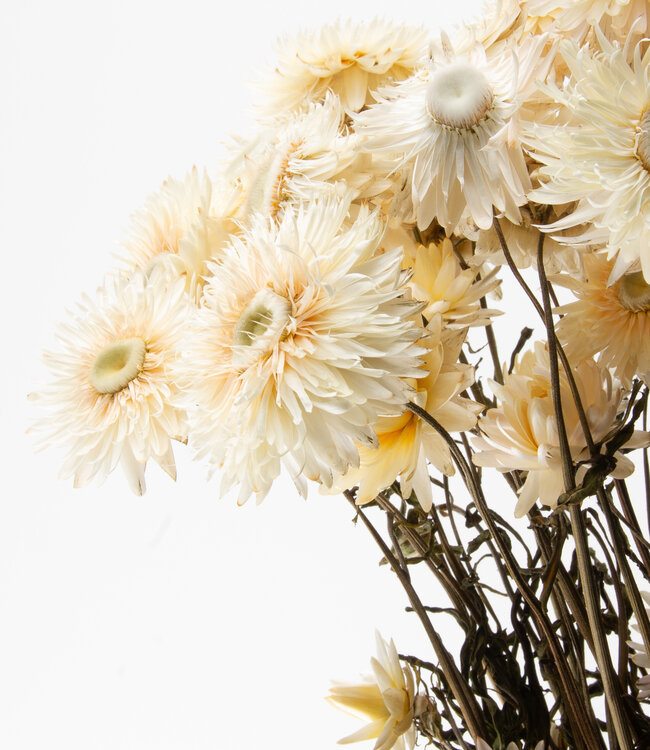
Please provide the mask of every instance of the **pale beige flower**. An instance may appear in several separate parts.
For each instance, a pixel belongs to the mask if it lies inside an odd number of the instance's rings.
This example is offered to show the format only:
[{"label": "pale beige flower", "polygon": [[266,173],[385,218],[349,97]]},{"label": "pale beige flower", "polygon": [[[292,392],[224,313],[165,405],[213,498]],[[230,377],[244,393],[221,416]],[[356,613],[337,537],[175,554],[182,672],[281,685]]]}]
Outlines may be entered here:
[{"label": "pale beige flower", "polygon": [[494,208],[515,222],[520,220],[519,206],[527,202],[526,195],[531,186],[525,158],[519,139],[519,109],[544,65],[544,38],[528,38],[516,48],[503,50],[488,57],[479,43],[463,54],[454,54],[447,38],[443,36],[440,50],[433,52],[429,65],[405,81],[381,90],[378,103],[354,117],[357,131],[366,138],[364,148],[375,154],[401,154],[403,164],[412,164],[411,192],[418,227],[424,231],[435,218],[448,234],[457,230],[461,222],[469,218],[480,228],[491,227]]},{"label": "pale beige flower", "polygon": [[409,665],[401,665],[393,640],[387,643],[377,631],[376,636],[377,658],[371,658],[371,664],[374,676],[366,678],[363,683],[350,685],[341,683],[334,683],[327,698],[328,702],[342,710],[369,721],[367,725],[353,734],[339,740],[339,745],[371,739],[376,739],[373,750],[389,750],[394,747],[398,750],[414,748],[416,736],[413,720],[415,713],[416,691],[414,675]]},{"label": "pale beige flower", "polygon": [[[478,423],[482,437],[475,439],[473,461],[478,466],[493,467],[502,472],[521,470],[528,472],[515,509],[516,518],[525,515],[538,499],[545,505],[555,509],[559,497],[564,491],[559,442],[551,390],[549,355],[544,343],[537,342],[533,351],[527,351],[516,364],[512,374],[506,375],[503,386],[491,381],[492,389],[500,402],[499,406],[488,410]],[[573,373],[594,442],[599,443],[617,427],[617,419],[623,406],[623,390],[613,381],[609,372],[592,360],[584,360],[574,368]],[[574,463],[590,459],[586,441],[565,373],[560,367],[560,390],[563,414],[571,455]],[[633,463],[619,452],[612,476],[620,478],[630,475],[634,469]],[[583,464],[576,477],[578,482],[587,469]]]},{"label": "pale beige flower", "polygon": [[569,215],[544,227],[545,231],[554,232],[588,223],[594,226],[571,239],[554,234],[560,242],[608,242],[609,257],[618,256],[612,280],[618,277],[634,263],[639,260],[646,281],[650,281],[650,46],[643,52],[642,44],[637,45],[632,63],[628,64],[623,50],[600,35],[601,54],[592,53],[568,40],[561,43],[560,49],[572,75],[562,90],[550,87],[550,91],[574,119],[573,123],[555,127],[545,125],[531,126],[528,142],[535,158],[542,163],[540,179],[545,183],[530,193],[531,199],[539,203],[560,204],[578,201],[576,209]]},{"label": "pale beige flower", "polygon": [[426,34],[424,29],[394,23],[378,18],[366,23],[340,21],[324,26],[319,31],[304,32],[295,37],[282,40],[278,45],[278,62],[273,75],[269,78],[264,93],[271,99],[267,110],[273,114],[281,114],[301,106],[307,101],[321,101],[330,89],[340,98],[344,110],[349,113],[358,111],[365,105],[374,100],[374,93],[381,84],[406,79],[421,61],[425,52]]},{"label": "pale beige flower", "polygon": [[[357,485],[356,503],[360,505],[370,502],[399,477],[402,496],[408,498],[413,490],[424,511],[430,511],[433,500],[428,465],[430,464],[445,475],[453,475],[455,470],[447,443],[432,427],[408,410],[399,416],[382,418],[373,425],[378,439],[378,447],[359,446],[360,465],[334,481],[335,490],[349,489]],[[474,427],[482,406],[461,395],[474,381],[474,368],[458,362],[458,355],[464,339],[465,331],[441,330],[441,316],[436,316],[427,329],[427,336],[421,343],[429,349],[422,363],[427,373],[426,377],[412,382],[412,401],[429,413],[449,432],[469,430]]]},{"label": "pale beige flower", "polygon": [[207,456],[213,466],[222,466],[222,491],[239,484],[239,502],[256,493],[261,500],[284,464],[302,493],[306,492],[305,477],[331,486],[333,473],[342,473],[359,462],[357,444],[377,445],[372,425],[381,416],[399,414],[411,393],[405,378],[424,376],[419,366],[423,350],[413,343],[423,333],[411,319],[418,304],[406,299],[401,283],[401,249],[376,256],[383,228],[377,213],[361,208],[355,221],[348,223],[349,197],[343,201],[328,197],[286,210],[278,222],[259,219],[241,238],[234,240],[224,261],[207,284],[185,360],[188,400],[194,404],[192,440],[200,456]]},{"label": "pale beige flower", "polygon": [[51,384],[31,396],[49,412],[33,428],[42,434],[39,447],[60,444],[67,451],[61,474],[62,478],[74,477],[74,487],[81,487],[95,479],[100,483],[120,463],[132,489],[138,495],[145,491],[144,473],[147,461],[152,458],[175,480],[176,472],[171,441],[186,439],[186,422],[173,372],[174,363],[179,355],[181,333],[190,312],[182,278],[171,283],[164,273],[154,272],[148,276],[136,270],[129,280],[114,278],[98,290],[97,299],[83,298],[71,321],[61,326],[58,336],[61,346],[60,352],[46,354],[46,362],[55,377]]},{"label": "pale beige flower", "polygon": [[194,166],[182,182],[170,177],[163,184],[160,190],[147,198],[143,207],[132,215],[126,238],[123,243],[126,253],[121,259],[127,269],[138,268],[148,270],[157,265],[170,269],[176,275],[184,277],[188,291],[199,293],[206,267],[206,261],[219,259],[230,234],[238,230],[232,218],[240,197],[226,186],[216,187],[205,172],[201,174]]},{"label": "pale beige flower", "polygon": [[555,277],[554,282],[569,287],[578,299],[559,308],[557,312],[563,314],[555,329],[571,361],[577,362],[595,355],[601,364],[614,369],[616,375],[627,388],[635,375],[643,379],[646,383],[650,382],[650,285],[645,282],[640,272],[626,274],[613,284],[608,286],[614,263],[597,254],[586,254],[583,260],[585,279],[581,280],[567,275]]},{"label": "pale beige flower", "polygon": [[419,245],[412,265],[406,261],[413,271],[409,283],[414,298],[427,304],[422,313],[426,320],[431,320],[435,315],[440,315],[446,326],[453,328],[487,325],[498,311],[482,308],[479,301],[499,286],[500,280],[496,278],[494,269],[481,279],[477,279],[478,268],[462,268],[458,259],[454,253],[452,243],[448,238],[439,243],[432,243],[427,246]]},{"label": "pale beige flower", "polygon": [[[632,661],[638,666],[650,671],[650,656],[644,642],[628,641],[627,645],[634,649],[637,653],[631,656]],[[643,699],[650,698],[650,674],[646,674],[638,679],[636,684],[639,691],[639,698]],[[640,592],[642,597],[648,606],[646,610],[650,618],[650,592]],[[638,626],[635,622],[634,626],[635,630],[639,630]]]}]

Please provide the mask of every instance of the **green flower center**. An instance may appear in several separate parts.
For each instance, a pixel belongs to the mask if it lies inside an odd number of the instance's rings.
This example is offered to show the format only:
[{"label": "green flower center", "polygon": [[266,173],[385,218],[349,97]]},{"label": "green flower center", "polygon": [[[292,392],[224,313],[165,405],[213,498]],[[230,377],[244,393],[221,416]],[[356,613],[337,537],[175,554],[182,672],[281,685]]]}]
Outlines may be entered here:
[{"label": "green flower center", "polygon": [[642,272],[635,272],[622,277],[618,282],[616,291],[620,301],[624,307],[632,312],[645,312],[650,311],[650,286],[644,279]]},{"label": "green flower center", "polygon": [[233,363],[238,367],[247,367],[260,356],[270,351],[282,337],[289,322],[292,308],[290,301],[267,287],[258,291],[243,311],[234,328],[232,353]]},{"label": "green flower center", "polygon": [[426,101],[427,109],[432,119],[438,123],[453,129],[470,129],[479,123],[485,116],[493,102],[493,93],[489,82],[484,74],[474,66],[465,62],[455,62],[434,70],[426,92]]},{"label": "green flower center", "polygon": [[647,108],[642,114],[638,128],[637,135],[637,139],[636,154],[646,170],[650,171],[650,108]]},{"label": "green flower center", "polygon": [[138,337],[134,337],[117,341],[106,346],[98,353],[91,367],[89,376],[92,386],[99,394],[113,394],[122,390],[139,375],[143,368],[146,351],[145,341]]}]

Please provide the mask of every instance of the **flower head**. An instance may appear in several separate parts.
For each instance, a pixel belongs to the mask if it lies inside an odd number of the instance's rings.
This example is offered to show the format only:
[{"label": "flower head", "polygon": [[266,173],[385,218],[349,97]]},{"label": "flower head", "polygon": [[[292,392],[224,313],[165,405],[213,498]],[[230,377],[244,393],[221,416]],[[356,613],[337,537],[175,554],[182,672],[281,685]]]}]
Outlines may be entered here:
[{"label": "flower head", "polygon": [[[528,471],[515,510],[516,518],[525,515],[538,499],[545,505],[555,508],[559,497],[564,491],[560,449],[553,403],[548,352],[542,342],[537,342],[533,351],[526,352],[502,385],[492,382],[491,386],[500,402],[499,406],[488,410],[478,424],[483,436],[473,441],[476,452],[473,456],[474,464],[485,467],[491,466],[502,472],[517,470]],[[623,391],[612,379],[607,369],[599,367],[593,360],[584,360],[575,367],[573,373],[594,442],[598,443],[607,437],[617,425],[617,417],[621,408]],[[560,390],[563,415],[573,462],[589,460],[587,444],[566,375],[561,368],[560,373]],[[613,477],[627,477],[634,469],[632,462],[618,452]],[[580,474],[587,469],[582,465]]]},{"label": "flower head", "polygon": [[405,378],[425,376],[419,365],[423,350],[413,343],[423,333],[411,319],[417,304],[407,299],[401,284],[400,249],[374,257],[383,231],[378,215],[362,207],[355,222],[346,223],[350,201],[329,197],[286,210],[278,223],[260,218],[240,239],[235,239],[218,271],[205,287],[204,304],[197,317],[184,365],[190,402],[194,403],[192,439],[199,453],[222,467],[222,490],[240,483],[240,503],[253,493],[263,498],[283,464],[288,468],[302,493],[306,491],[304,476],[331,486],[333,472],[342,473],[359,462],[357,444],[377,445],[372,425],[379,417],[400,413],[410,394]]},{"label": "flower head", "polygon": [[339,740],[340,745],[370,739],[377,739],[373,750],[389,750],[393,747],[402,750],[413,747],[415,743],[415,729],[413,725],[416,695],[414,675],[409,665],[400,665],[398,653],[392,640],[388,643],[376,632],[377,658],[370,659],[374,676],[359,684],[350,685],[335,683],[326,699],[336,707],[370,721],[366,726],[351,735]]},{"label": "flower head", "polygon": [[574,238],[555,236],[561,242],[605,241],[608,245],[609,257],[618,256],[612,281],[639,260],[646,281],[650,281],[650,46],[642,53],[642,43],[636,46],[632,64],[628,63],[623,49],[609,42],[600,34],[601,53],[592,53],[568,40],[563,41],[560,48],[572,75],[562,90],[549,88],[573,119],[571,123],[560,126],[540,125],[531,127],[528,141],[534,157],[541,162],[540,177],[544,184],[532,191],[529,196],[538,203],[561,204],[577,201],[577,206],[571,214],[544,227],[545,231],[554,232],[589,222],[592,226]]},{"label": "flower head", "polygon": [[31,396],[50,413],[35,424],[35,429],[42,434],[40,446],[60,443],[68,451],[60,474],[64,479],[73,475],[75,487],[84,486],[94,479],[102,481],[120,462],[134,492],[141,495],[145,490],[144,472],[148,459],[153,458],[173,479],[176,473],[171,444],[172,439],[184,439],[186,435],[185,414],[179,406],[179,391],[172,374],[175,361],[178,356],[180,336],[189,311],[182,279],[169,283],[166,274],[155,272],[148,276],[137,270],[129,280],[113,279],[98,291],[98,302],[84,297],[72,320],[60,328],[61,351],[46,355],[46,362],[56,377],[49,386]]},{"label": "flower head", "polygon": [[372,99],[376,88],[386,82],[404,80],[419,63],[424,52],[425,42],[425,30],[398,24],[375,18],[371,23],[358,23],[340,21],[325,26],[318,32],[304,32],[295,38],[282,41],[278,46],[278,62],[274,73],[267,84],[272,104],[268,108],[274,113],[282,113],[301,106],[305,100],[321,101],[329,89],[339,97],[346,112],[357,112]]}]

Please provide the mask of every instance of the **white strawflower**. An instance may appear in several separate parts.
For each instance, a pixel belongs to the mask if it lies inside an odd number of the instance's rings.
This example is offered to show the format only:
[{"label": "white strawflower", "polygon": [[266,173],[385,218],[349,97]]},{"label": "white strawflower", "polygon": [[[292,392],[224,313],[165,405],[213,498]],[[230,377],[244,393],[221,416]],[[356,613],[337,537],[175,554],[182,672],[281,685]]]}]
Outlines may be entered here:
[{"label": "white strawflower", "polygon": [[393,640],[387,643],[377,631],[376,635],[377,657],[370,659],[374,677],[367,677],[361,684],[352,684],[334,683],[327,698],[328,702],[340,709],[365,720],[369,720],[368,724],[356,732],[339,740],[339,744],[346,744],[375,738],[374,750],[389,750],[394,747],[398,750],[404,750],[415,747],[416,734],[413,722],[415,712],[416,692],[414,675],[409,665],[401,665]]},{"label": "white strawflower", "polygon": [[[601,34],[599,39],[603,52],[594,54],[565,39],[560,48],[572,75],[563,90],[549,89],[575,119],[573,125],[532,127],[529,141],[534,157],[543,164],[539,174],[545,184],[531,192],[531,198],[537,202],[554,204],[578,201],[576,209],[568,216],[544,227],[545,231],[554,232],[589,222],[594,226],[574,239],[580,241],[608,241],[609,257],[618,256],[612,279],[616,278],[636,261],[640,261],[645,280],[650,282],[650,46],[642,55],[642,44],[637,45],[632,63],[628,64],[623,50],[605,39]],[[559,241],[569,241],[557,235]]]},{"label": "white strawflower", "polygon": [[171,439],[183,440],[186,435],[185,414],[179,407],[179,391],[171,373],[179,351],[179,340],[189,311],[182,278],[170,283],[167,275],[154,271],[149,277],[137,270],[128,281],[118,278],[110,280],[98,292],[96,301],[84,296],[70,322],[62,324],[57,335],[61,345],[59,352],[46,354],[46,362],[54,375],[53,383],[30,396],[50,412],[33,427],[40,433],[39,447],[59,444],[67,451],[61,473],[62,478],[74,477],[74,487],[82,487],[94,479],[100,482],[121,463],[132,490],[139,495],[145,491],[144,469],[151,457],[175,480],[176,472]]},{"label": "white strawflower", "polygon": [[601,24],[621,35],[627,34],[634,23],[638,26],[637,31],[641,34],[647,32],[649,12],[647,0],[563,0],[526,0],[521,3],[527,15],[536,22],[536,28],[551,29],[565,35],[570,34],[576,42],[581,42],[591,26]]},{"label": "white strawflower", "polygon": [[276,218],[286,205],[312,199],[319,194],[336,191],[341,193],[354,189],[358,195],[375,179],[367,155],[359,153],[358,136],[349,134],[344,125],[344,112],[338,99],[329,91],[323,101],[289,117],[284,121],[266,125],[252,138],[239,144],[237,153],[231,160],[226,171],[225,179],[236,182],[241,196],[236,218],[246,224],[256,212]]},{"label": "white strawflower", "polygon": [[570,276],[558,276],[553,281],[571,289],[578,299],[557,309],[562,315],[556,327],[557,333],[571,361],[576,362],[598,354],[598,360],[602,365],[613,368],[616,376],[629,388],[635,375],[650,383],[650,285],[645,282],[640,272],[626,274],[613,284],[608,284],[614,264],[597,254],[588,254],[583,258],[584,272],[584,281]]},{"label": "white strawflower", "polygon": [[401,283],[400,249],[373,258],[381,240],[382,225],[378,215],[362,207],[355,222],[345,224],[350,202],[329,197],[285,211],[278,223],[260,217],[240,240],[235,238],[223,262],[205,288],[205,304],[199,313],[184,363],[190,400],[194,405],[192,439],[199,454],[222,468],[222,491],[238,483],[240,503],[254,493],[263,498],[284,463],[303,494],[306,490],[304,477],[331,485],[333,472],[342,473],[359,462],[356,444],[377,445],[372,425],[379,416],[399,414],[410,395],[404,378],[424,376],[419,358],[423,351],[413,343],[423,332],[409,319],[418,305],[406,299]]},{"label": "white strawflower", "polygon": [[381,90],[378,103],[355,117],[357,131],[366,137],[364,147],[373,153],[399,153],[404,163],[412,163],[412,197],[419,229],[426,229],[435,217],[448,233],[453,233],[464,219],[470,219],[479,227],[485,229],[492,225],[493,207],[515,222],[520,220],[519,206],[527,202],[526,193],[531,186],[518,132],[518,110],[539,71],[545,39],[538,36],[515,49],[504,49],[488,58],[483,47],[477,44],[466,53],[454,55],[446,38],[442,39],[442,50],[430,61],[430,65],[402,83]]},{"label": "white strawflower", "polygon": [[[499,406],[488,410],[478,422],[482,437],[474,439],[474,464],[484,467],[493,467],[502,472],[521,470],[528,472],[515,509],[516,518],[525,515],[538,499],[545,505],[555,509],[559,497],[564,491],[560,449],[553,403],[548,352],[542,342],[537,342],[533,351],[527,351],[517,363],[512,373],[506,376],[503,386],[490,381],[492,389],[500,402]],[[598,443],[608,436],[617,425],[617,417],[622,408],[623,392],[607,370],[598,366],[593,360],[584,360],[574,368],[573,373],[594,442]],[[586,441],[565,373],[560,366],[560,389],[564,422],[573,462],[588,461],[589,455]],[[619,452],[616,456],[616,466],[611,475],[618,478],[627,476],[634,471],[634,464]],[[575,478],[579,482],[587,469],[583,465]],[[643,435],[635,435],[637,446]]]},{"label": "white strawflower", "polygon": [[[648,670],[650,669],[650,656],[644,642],[627,641],[627,645],[636,650],[637,653],[631,656],[632,661],[638,666]],[[637,687],[639,691],[639,699],[650,698],[650,674],[646,674],[637,680]],[[640,592],[642,597],[648,606],[646,611],[650,617],[650,592]],[[638,625],[634,622],[633,626],[638,632],[639,628]]]},{"label": "white strawflower", "polygon": [[265,92],[270,99],[267,110],[273,114],[280,114],[303,105],[305,101],[320,101],[330,89],[339,97],[346,112],[356,112],[373,100],[376,88],[384,83],[406,79],[420,62],[425,51],[426,35],[423,29],[397,24],[381,19],[375,19],[366,24],[349,21],[340,21],[324,26],[319,31],[303,32],[296,37],[283,40],[278,44],[278,62],[273,75],[269,78]]},{"label": "white strawflower", "polygon": [[232,218],[238,196],[224,187],[217,190],[206,173],[201,174],[194,166],[183,181],[169,178],[164,182],[160,190],[147,198],[143,207],[133,214],[123,245],[127,252],[123,260],[127,267],[149,269],[161,259],[167,266],[175,269],[177,275],[184,275],[189,290],[201,284],[201,278],[206,271],[205,262],[209,259],[218,259],[230,235],[236,228]]}]

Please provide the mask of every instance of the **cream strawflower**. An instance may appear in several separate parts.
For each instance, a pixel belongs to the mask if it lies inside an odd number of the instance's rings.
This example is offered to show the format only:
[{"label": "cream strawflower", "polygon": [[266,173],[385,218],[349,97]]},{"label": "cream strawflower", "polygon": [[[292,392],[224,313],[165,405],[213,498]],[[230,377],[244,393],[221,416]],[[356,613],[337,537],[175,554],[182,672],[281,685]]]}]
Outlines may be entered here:
[{"label": "cream strawflower", "polygon": [[[546,183],[531,192],[530,197],[537,202],[555,204],[579,201],[572,214],[545,227],[545,231],[555,232],[589,222],[594,226],[576,237],[574,241],[607,241],[610,258],[618,254],[612,280],[639,259],[646,281],[650,281],[650,46],[642,53],[642,44],[636,47],[632,64],[628,64],[623,49],[607,41],[600,33],[599,40],[603,50],[599,55],[566,40],[559,47],[573,75],[562,90],[549,89],[575,119],[572,126],[553,127],[541,125],[531,128],[529,142],[534,157],[543,164],[539,176]],[[559,241],[569,241],[557,235]]]},{"label": "cream strawflower", "polygon": [[441,316],[446,326],[453,328],[463,328],[470,326],[488,325],[497,311],[482,308],[479,300],[495,290],[501,282],[495,276],[494,270],[481,279],[477,279],[478,270],[474,268],[462,268],[453,250],[452,242],[447,238],[441,242],[418,246],[416,257],[412,265],[412,274],[409,283],[414,298],[427,304],[422,314],[428,321],[437,315]]},{"label": "cream strawflower", "polygon": [[601,24],[621,36],[628,33],[634,23],[637,27],[637,32],[641,35],[647,32],[649,13],[647,0],[563,0],[527,0],[521,3],[529,19],[527,25],[532,29],[552,30],[565,35],[569,34],[578,44],[583,40],[591,26]]},{"label": "cream strawflower", "polygon": [[[545,505],[555,508],[564,488],[558,437],[552,398],[548,352],[542,342],[537,342],[533,351],[526,352],[502,385],[491,381],[491,387],[500,402],[499,406],[488,410],[478,423],[482,437],[475,439],[473,461],[478,466],[493,467],[502,472],[517,470],[528,471],[515,510],[516,518],[525,515],[538,499]],[[622,408],[623,391],[612,379],[608,371],[591,360],[584,360],[575,367],[573,373],[594,441],[601,442],[617,425],[617,418]],[[560,390],[564,420],[573,462],[589,460],[588,449],[566,376],[560,367]],[[618,478],[628,476],[634,469],[632,462],[621,454],[616,453],[617,464],[611,475]],[[578,482],[586,469],[583,465],[575,478]]]},{"label": "cream strawflower", "polygon": [[600,364],[614,369],[616,375],[627,388],[635,375],[650,383],[650,285],[645,282],[640,272],[626,274],[612,285],[608,285],[614,263],[596,254],[586,254],[583,260],[585,280],[581,281],[570,276],[558,276],[553,282],[569,287],[579,300],[559,307],[557,311],[563,315],[555,328],[571,362],[577,362],[597,354]]},{"label": "cream strawflower", "polygon": [[401,283],[401,249],[373,257],[381,240],[382,225],[378,215],[362,207],[354,223],[346,223],[350,196],[345,201],[329,197],[285,211],[278,223],[260,218],[241,239],[234,239],[227,256],[205,288],[203,308],[199,312],[185,360],[188,395],[194,406],[192,440],[200,456],[207,456],[213,465],[222,467],[222,492],[239,483],[239,503],[255,492],[261,500],[284,464],[289,470],[302,494],[306,492],[305,477],[331,486],[333,472],[342,473],[359,462],[356,444],[377,445],[372,425],[378,417],[399,414],[410,395],[408,385],[401,379],[425,375],[419,367],[422,350],[413,343],[423,333],[410,319],[418,305],[406,299]]},{"label": "cream strawflower", "polygon": [[340,21],[324,26],[319,31],[303,32],[295,38],[285,39],[278,44],[278,62],[273,75],[269,79],[264,93],[271,99],[267,109],[271,114],[280,114],[303,105],[306,100],[320,101],[329,89],[339,97],[346,112],[356,112],[373,100],[377,87],[387,82],[403,80],[411,74],[425,53],[426,34],[423,29],[397,24],[381,19],[375,19],[366,24],[349,21]]},{"label": "cream strawflower", "polygon": [[339,100],[329,92],[322,103],[312,104],[304,111],[292,115],[284,122],[271,124],[262,128],[254,138],[239,144],[237,152],[226,169],[225,179],[236,183],[241,196],[241,204],[237,211],[237,220],[247,223],[256,212],[276,218],[287,205],[309,200],[320,194],[336,191],[342,193],[354,189],[356,197],[374,180],[374,173],[370,168],[368,155],[359,153],[358,136],[349,134],[343,123],[344,113]]},{"label": "cream strawflower", "polygon": [[375,738],[374,750],[389,750],[394,747],[398,750],[415,747],[416,734],[413,722],[415,712],[416,692],[414,675],[409,665],[401,665],[393,640],[387,643],[377,631],[376,636],[377,658],[371,658],[371,664],[374,676],[366,678],[364,682],[350,685],[341,683],[334,683],[327,701],[339,709],[370,722],[353,734],[339,740],[338,744],[346,744]]},{"label": "cream strawflower", "polygon": [[150,195],[141,209],[132,215],[126,240],[122,243],[128,254],[122,259],[126,266],[147,269],[162,259],[166,266],[174,268],[177,275],[185,275],[189,290],[201,285],[201,278],[206,271],[205,261],[219,257],[231,233],[237,230],[232,218],[237,203],[238,195],[224,187],[217,190],[206,173],[201,174],[194,166],[182,182],[169,177],[157,193]]},{"label": "cream strawflower", "polygon": [[[355,503],[361,505],[372,501],[379,492],[392,485],[396,478],[400,477],[402,497],[408,498],[414,490],[425,513],[431,509],[433,499],[427,461],[445,475],[453,475],[455,471],[447,443],[434,429],[409,410],[399,416],[381,419],[373,425],[379,441],[378,448],[359,446],[360,466],[349,471],[334,483],[338,491],[359,485]],[[457,363],[458,355],[464,339],[465,331],[441,331],[441,316],[436,316],[427,329],[428,336],[421,342],[429,348],[422,364],[428,373],[426,377],[412,383],[415,390],[411,400],[432,415],[449,432],[469,430],[475,426],[478,413],[484,408],[459,394],[474,382],[473,366]]]},{"label": "cream strawflower", "polygon": [[138,495],[145,491],[144,472],[148,459],[152,458],[175,480],[176,472],[171,439],[183,440],[186,436],[185,414],[179,407],[179,391],[171,373],[178,354],[181,333],[190,312],[182,278],[170,283],[166,274],[153,271],[149,277],[137,270],[129,280],[113,279],[98,291],[97,301],[84,296],[71,321],[61,326],[58,335],[61,346],[60,352],[46,354],[46,362],[54,375],[52,384],[31,396],[50,413],[36,423],[34,429],[41,433],[39,447],[61,444],[67,452],[61,472],[61,478],[74,477],[74,487],[82,487],[94,479],[100,482],[120,463],[132,489]]},{"label": "cream strawflower", "polygon": [[492,225],[493,207],[515,222],[520,220],[519,206],[526,204],[526,193],[531,187],[524,155],[519,141],[517,120],[519,108],[535,77],[540,75],[540,61],[545,39],[529,39],[517,48],[505,50],[488,58],[483,47],[477,44],[466,53],[454,56],[447,39],[443,38],[441,51],[435,54],[429,66],[402,83],[381,90],[378,103],[355,117],[357,131],[366,138],[364,147],[373,153],[400,153],[404,163],[412,163],[412,197],[419,229],[425,230],[435,218],[448,234],[453,233],[464,219],[470,218],[478,227],[485,229]]}]

